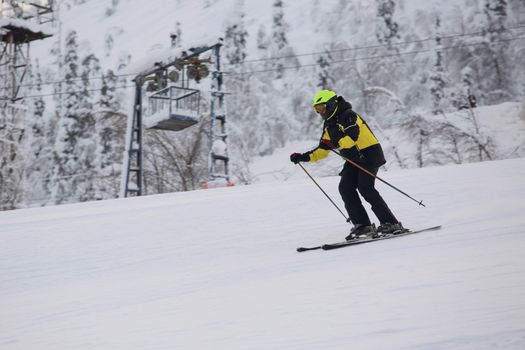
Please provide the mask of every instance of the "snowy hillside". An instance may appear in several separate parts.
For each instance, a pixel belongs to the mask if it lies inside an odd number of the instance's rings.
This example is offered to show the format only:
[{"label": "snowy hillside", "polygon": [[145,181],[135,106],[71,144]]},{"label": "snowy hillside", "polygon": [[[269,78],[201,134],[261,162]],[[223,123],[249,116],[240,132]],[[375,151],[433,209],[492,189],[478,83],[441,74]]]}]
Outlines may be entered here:
[{"label": "snowy hillside", "polygon": [[[180,44],[184,47],[192,47],[202,45],[211,45],[224,35],[225,27],[237,9],[244,6],[246,13],[246,23],[253,40],[249,42],[248,59],[258,59],[255,35],[259,26],[264,24],[269,31],[272,19],[272,1],[238,0],[179,0],[175,1],[157,0],[149,0],[146,4],[138,0],[118,0],[113,2],[105,0],[89,0],[87,1],[64,1],[61,10],[62,31],[74,30],[78,31],[84,50],[106,54],[103,59],[108,67],[117,65],[120,57],[131,55],[139,72],[143,63],[149,68],[155,59],[155,55],[170,47],[170,33],[176,32],[178,22],[182,32]],[[339,0],[328,0],[323,2],[322,9],[313,2],[306,3],[290,1],[286,2],[284,9],[287,20],[290,24],[289,40],[299,53],[311,52],[313,48],[324,45],[327,41],[321,34],[318,27],[307,21],[316,12],[329,10],[337,6]],[[410,0],[401,5],[404,12],[408,8],[411,13],[421,8],[420,1]],[[49,42],[41,41],[34,45],[47,53]],[[370,4],[362,4],[363,9],[369,11],[374,7]],[[451,8],[454,4],[449,0],[446,5]],[[112,45],[108,45],[107,40],[110,36]],[[204,23],[206,30],[201,30]]]},{"label": "snowy hillside", "polygon": [[[502,158],[514,158],[522,156],[525,152],[525,119],[523,115],[525,108],[522,103],[504,103],[499,105],[479,107],[472,110],[475,115],[478,126],[484,133],[491,136],[494,141],[496,154]],[[255,158],[250,168],[253,182],[281,181],[293,178],[300,178],[304,176],[302,169],[289,166],[289,155],[294,152],[304,152],[314,148],[319,144],[319,139],[291,142],[284,147],[277,149],[271,156],[259,157]],[[399,128],[386,130],[381,128],[373,118],[370,123],[374,131],[378,136],[387,154],[387,163],[382,169],[395,169],[400,168],[391,152],[393,145],[405,154],[413,155],[416,148],[412,141],[401,136]],[[337,175],[341,170],[341,159],[337,156],[331,154],[328,159],[318,163],[310,165],[310,171],[317,176]],[[468,129],[470,122],[468,118],[470,110],[464,110],[445,114],[442,120],[453,121],[463,129]],[[407,163],[414,168],[415,155]],[[318,130],[322,130],[320,125]]]},{"label": "snowy hillside", "polygon": [[[340,240],[350,228],[306,177],[283,182],[80,204],[0,212],[0,350],[50,349],[231,349],[525,349],[525,254],[525,200],[525,158],[463,165],[389,171],[384,178],[425,202],[428,208],[419,207],[391,189],[378,185],[398,217],[412,229],[442,223],[443,230],[333,251],[295,252],[295,247]],[[340,203],[337,192],[337,177],[320,178],[321,185]]]},{"label": "snowy hillside", "polygon": [[[291,178],[286,169],[278,175],[268,159],[259,161],[256,157],[285,155],[293,145],[309,145],[319,137],[319,119],[311,109],[311,98],[318,89],[330,88],[346,98],[365,117],[384,147],[390,170],[524,157],[524,82],[525,2],[518,0],[431,0],[326,1],[184,0],[76,0],[40,1],[29,3],[18,1],[1,2],[0,16],[24,16],[25,10],[34,12],[42,4],[53,5],[53,36],[31,43],[30,68],[18,90],[9,84],[0,85],[0,95],[17,102],[15,112],[0,111],[6,125],[0,133],[0,210],[117,198],[126,173],[125,140],[130,135],[134,96],[133,78],[161,61],[166,64],[195,47],[221,44],[220,73],[178,84],[201,90],[199,107],[187,112],[198,115],[201,123],[176,133],[148,129],[143,131],[142,179],[129,184],[142,183],[146,194],[196,190],[224,171],[237,184]],[[227,128],[210,136],[211,76],[220,77],[226,101],[223,112],[227,117]],[[146,129],[168,115],[153,113],[151,93],[166,83],[159,73],[144,76],[142,112]],[[210,169],[208,157],[214,154],[211,145],[218,145],[230,164],[217,172]],[[202,53],[199,61],[185,62],[188,72],[176,71],[177,75],[188,77],[202,64],[218,63],[208,52]],[[8,71],[20,64],[15,58],[11,63],[0,64],[0,76],[18,76]],[[338,164],[313,171],[319,175],[335,175]],[[475,119],[468,114],[475,109]]]}]

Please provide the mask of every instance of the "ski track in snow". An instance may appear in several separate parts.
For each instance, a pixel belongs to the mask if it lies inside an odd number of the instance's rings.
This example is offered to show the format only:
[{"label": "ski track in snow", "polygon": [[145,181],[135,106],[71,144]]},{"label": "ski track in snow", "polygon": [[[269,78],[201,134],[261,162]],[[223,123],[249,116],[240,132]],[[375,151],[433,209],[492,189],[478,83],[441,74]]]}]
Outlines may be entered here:
[{"label": "ski track in snow", "polygon": [[[523,230],[525,222],[525,159],[385,172],[383,177],[428,204],[424,209],[380,183],[378,188],[405,225],[414,229],[442,223],[442,230],[332,251],[295,252],[296,247],[342,240],[349,227],[308,179],[118,200],[0,212],[0,349],[10,349],[411,349],[525,349],[525,238]],[[320,183],[340,205],[336,177],[320,178]]]}]

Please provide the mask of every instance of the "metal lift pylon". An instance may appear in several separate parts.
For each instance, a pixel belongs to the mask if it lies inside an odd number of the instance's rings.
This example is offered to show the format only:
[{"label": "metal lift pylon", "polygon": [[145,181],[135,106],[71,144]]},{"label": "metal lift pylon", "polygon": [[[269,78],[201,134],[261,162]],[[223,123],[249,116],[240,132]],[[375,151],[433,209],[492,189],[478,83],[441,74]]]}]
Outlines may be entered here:
[{"label": "metal lift pylon", "polygon": [[[230,187],[229,164],[228,140],[227,117],[227,113],[225,99],[225,92],[222,91],[223,79],[223,74],[221,70],[220,53],[221,44],[214,47],[215,63],[215,71],[212,72],[211,111],[211,116],[209,138],[209,182],[203,185],[204,188],[226,185]],[[222,162],[222,167],[218,164]]]},{"label": "metal lift pylon", "polygon": [[27,184],[28,173],[25,168],[27,157],[18,146],[28,142],[26,130],[26,123],[31,116],[26,110],[26,106],[23,102],[25,89],[24,84],[31,72],[30,44],[35,41],[45,39],[52,36],[54,31],[49,27],[55,18],[52,1],[38,3],[22,1],[2,1],[0,3],[0,189],[0,209],[13,209],[31,197],[31,191]]},{"label": "metal lift pylon", "polygon": [[[133,115],[128,124],[126,145],[121,186],[121,197],[136,196],[144,195],[143,146],[143,127],[149,128],[176,131],[186,128],[198,122],[198,111],[201,91],[182,86],[167,86],[167,82],[173,72],[168,75],[168,69],[172,67],[179,69],[185,64],[190,64],[197,59],[200,54],[209,51],[213,52],[215,63],[215,67],[212,73],[211,109],[210,113],[211,117],[208,139],[209,152],[208,159],[209,180],[202,188],[215,187],[218,181],[225,181],[226,185],[230,185],[229,169],[228,165],[229,159],[227,143],[228,135],[226,124],[226,107],[224,98],[225,94],[222,90],[223,80],[220,63],[220,48],[223,44],[220,42],[214,45],[189,49],[191,53],[180,57],[165,65],[157,63],[154,68],[135,77],[135,98],[133,108]],[[153,110],[155,114],[166,112],[166,118],[159,118],[157,114],[152,122],[144,123],[143,116],[142,86],[146,80],[154,80],[155,88],[161,88],[149,97],[150,102],[154,102]],[[188,77],[197,75],[202,72],[196,72],[194,66],[190,66],[187,73]],[[218,167],[218,163],[222,163],[222,167]]]}]

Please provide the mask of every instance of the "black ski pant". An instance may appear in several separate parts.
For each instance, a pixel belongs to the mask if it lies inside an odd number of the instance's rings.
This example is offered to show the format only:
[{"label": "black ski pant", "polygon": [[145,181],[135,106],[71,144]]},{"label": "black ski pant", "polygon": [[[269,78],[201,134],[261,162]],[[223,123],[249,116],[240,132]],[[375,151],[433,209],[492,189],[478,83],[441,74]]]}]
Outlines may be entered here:
[{"label": "black ski pant", "polygon": [[[341,174],[341,179],[339,185],[339,191],[343,200],[350,219],[353,224],[371,225],[370,219],[363,205],[359,196],[358,191],[365,200],[371,204],[372,210],[379,220],[380,224],[385,223],[397,223],[398,221],[393,214],[379,193],[374,186],[375,182],[375,178],[364,172],[351,164],[346,163]],[[378,167],[372,167],[361,162],[359,165],[376,175],[378,171]]]}]

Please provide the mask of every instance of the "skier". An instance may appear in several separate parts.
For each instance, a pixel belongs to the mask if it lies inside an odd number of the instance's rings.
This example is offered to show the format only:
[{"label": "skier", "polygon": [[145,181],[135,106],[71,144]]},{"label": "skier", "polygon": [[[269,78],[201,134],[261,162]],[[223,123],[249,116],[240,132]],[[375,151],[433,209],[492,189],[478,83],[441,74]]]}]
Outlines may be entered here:
[{"label": "skier", "polygon": [[[323,131],[319,145],[314,149],[305,153],[294,153],[290,155],[290,161],[296,164],[300,162],[316,162],[326,157],[332,148],[337,148],[343,156],[351,160],[376,175],[380,166],[386,163],[382,148],[380,144],[362,117],[352,110],[351,104],[331,90],[321,90],[314,96],[313,108],[324,120]],[[349,216],[349,220],[354,225],[346,239],[349,240],[361,237],[377,237],[383,234],[394,234],[404,231],[403,226],[396,218],[374,186],[375,178],[353,166],[348,162],[346,162],[340,174],[339,190]],[[357,190],[366,201],[371,204],[372,210],[381,223],[377,228],[372,223],[361,201]]]}]

